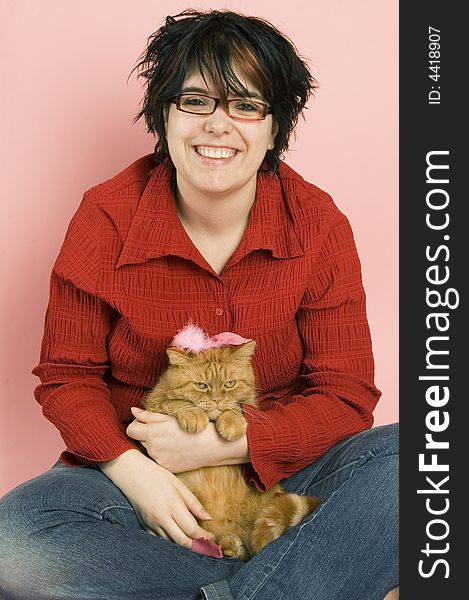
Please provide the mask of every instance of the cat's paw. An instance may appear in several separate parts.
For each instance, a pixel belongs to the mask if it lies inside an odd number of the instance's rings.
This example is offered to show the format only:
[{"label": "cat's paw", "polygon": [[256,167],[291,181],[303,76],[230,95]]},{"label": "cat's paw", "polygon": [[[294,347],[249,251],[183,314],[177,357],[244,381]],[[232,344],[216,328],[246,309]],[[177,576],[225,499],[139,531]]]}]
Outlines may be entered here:
[{"label": "cat's paw", "polygon": [[241,438],[246,432],[246,422],[242,414],[233,413],[229,411],[225,411],[215,420],[215,427],[220,436],[229,441],[233,441]]},{"label": "cat's paw", "polygon": [[248,560],[250,556],[243,543],[237,535],[231,533],[223,536],[218,540],[218,544],[221,546],[223,555],[227,558],[234,558],[242,560]]},{"label": "cat's paw", "polygon": [[201,409],[195,408],[194,409],[183,411],[177,414],[178,421],[182,428],[192,433],[198,433],[204,430],[208,424],[209,420],[207,413]]}]

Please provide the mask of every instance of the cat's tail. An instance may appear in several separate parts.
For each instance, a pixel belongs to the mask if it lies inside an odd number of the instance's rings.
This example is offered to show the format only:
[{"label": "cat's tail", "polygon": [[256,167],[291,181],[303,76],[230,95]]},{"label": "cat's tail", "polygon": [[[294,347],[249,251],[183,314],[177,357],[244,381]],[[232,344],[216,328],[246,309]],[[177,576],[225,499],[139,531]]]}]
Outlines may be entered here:
[{"label": "cat's tail", "polygon": [[266,498],[255,522],[251,537],[251,546],[252,554],[256,554],[269,543],[279,537],[288,529],[302,522],[306,516],[312,513],[321,502],[316,496],[303,496],[296,494],[281,492],[276,492]]}]

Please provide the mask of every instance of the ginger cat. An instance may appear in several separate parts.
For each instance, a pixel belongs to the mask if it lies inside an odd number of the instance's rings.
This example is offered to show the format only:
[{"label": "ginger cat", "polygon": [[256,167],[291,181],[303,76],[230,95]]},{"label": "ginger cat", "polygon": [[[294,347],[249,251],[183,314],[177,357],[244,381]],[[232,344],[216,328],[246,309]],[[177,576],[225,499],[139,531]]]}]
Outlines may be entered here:
[{"label": "ginger cat", "polygon": [[[211,348],[203,351],[189,352],[177,347],[168,347],[169,366],[150,393],[144,398],[143,407],[147,410],[175,416],[182,427],[190,432],[197,433],[204,430],[209,421],[213,421],[217,432],[227,440],[239,440],[246,432],[246,422],[242,413],[241,402],[257,406],[254,374],[251,364],[251,359],[255,346],[255,341],[249,341],[241,345]],[[214,520],[198,520],[201,526],[216,535],[216,539],[225,557],[247,560],[285,532],[290,527],[298,524],[318,506],[319,500],[315,497],[286,493],[280,484],[275,484],[265,494],[246,484],[243,477],[241,464],[227,466],[205,467],[177,475],[194,494],[211,515]]]}]

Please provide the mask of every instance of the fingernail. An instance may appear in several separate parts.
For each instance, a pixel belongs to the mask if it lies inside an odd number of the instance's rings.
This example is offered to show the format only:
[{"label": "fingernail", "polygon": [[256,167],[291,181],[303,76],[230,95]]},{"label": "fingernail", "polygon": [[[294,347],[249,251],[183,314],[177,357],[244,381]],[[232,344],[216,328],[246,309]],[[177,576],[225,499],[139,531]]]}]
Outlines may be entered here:
[{"label": "fingernail", "polygon": [[138,407],[131,407],[131,411],[143,412],[142,411],[144,410]]},{"label": "fingernail", "polygon": [[203,513],[206,519],[209,520],[213,520],[213,517],[205,510],[203,510]]}]

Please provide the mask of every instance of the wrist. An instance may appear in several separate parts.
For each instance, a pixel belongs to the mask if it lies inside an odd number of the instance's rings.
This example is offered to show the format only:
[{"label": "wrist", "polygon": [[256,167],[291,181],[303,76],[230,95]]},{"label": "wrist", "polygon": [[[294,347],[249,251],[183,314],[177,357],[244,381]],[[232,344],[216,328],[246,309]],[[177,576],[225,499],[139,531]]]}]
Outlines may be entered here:
[{"label": "wrist", "polygon": [[151,460],[138,450],[136,449],[129,449],[113,459],[99,463],[98,465],[102,472],[114,483],[120,487],[120,482],[126,478],[130,470],[133,470],[140,465],[145,465]]},{"label": "wrist", "polygon": [[250,456],[247,438],[245,434],[242,438],[234,441],[227,441],[219,436],[221,449],[219,465],[230,465],[248,463],[250,462]]}]

